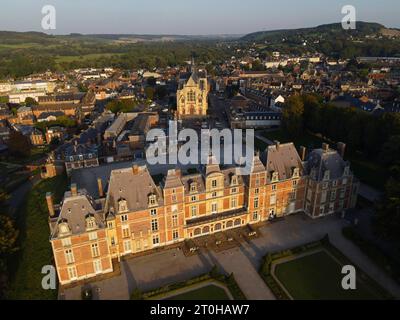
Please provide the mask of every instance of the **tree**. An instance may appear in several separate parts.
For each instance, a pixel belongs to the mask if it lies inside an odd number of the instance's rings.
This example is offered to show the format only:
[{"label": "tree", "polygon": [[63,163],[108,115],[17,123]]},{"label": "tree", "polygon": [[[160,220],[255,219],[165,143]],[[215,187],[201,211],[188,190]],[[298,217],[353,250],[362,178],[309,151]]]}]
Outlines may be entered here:
[{"label": "tree", "polygon": [[18,232],[16,228],[13,220],[9,217],[3,214],[0,214],[0,257],[3,258],[17,251],[18,249],[16,246],[18,236]]},{"label": "tree", "polygon": [[304,104],[301,96],[297,95],[292,95],[294,96],[289,97],[283,110],[282,116],[283,118],[283,125],[286,130],[290,136],[294,137],[303,134],[303,124]]},{"label": "tree", "polygon": [[374,225],[373,225],[377,233],[384,238],[390,240],[400,240],[400,232],[399,234],[400,226],[400,166],[399,164],[391,168],[391,176],[388,181],[386,185],[386,189],[384,198],[377,206],[377,212]]},{"label": "tree", "polygon": [[25,100],[25,105],[29,107],[32,106],[38,105],[38,102],[34,99],[30,97],[27,97]]},{"label": "tree", "polygon": [[383,164],[388,166],[392,165],[397,162],[400,162],[400,135],[395,135],[391,137],[390,137],[388,141],[383,145],[380,157]]},{"label": "tree", "polygon": [[21,133],[17,131],[12,131],[9,138],[8,142],[8,146],[11,153],[12,154],[16,156],[23,157],[29,157],[30,155],[31,149],[31,145],[27,137],[26,137]]},{"label": "tree", "polygon": [[153,87],[149,86],[148,85],[145,89],[145,94],[147,98],[147,99],[151,100],[155,99],[154,98],[155,89]]}]

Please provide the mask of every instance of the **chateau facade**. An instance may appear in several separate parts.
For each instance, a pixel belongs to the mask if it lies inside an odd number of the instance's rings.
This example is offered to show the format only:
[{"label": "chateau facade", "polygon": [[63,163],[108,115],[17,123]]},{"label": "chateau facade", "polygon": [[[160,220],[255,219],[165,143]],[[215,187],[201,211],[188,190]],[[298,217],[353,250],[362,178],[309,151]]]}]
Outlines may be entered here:
[{"label": "chateau facade", "polygon": [[208,81],[206,75],[193,71],[187,80],[184,76],[179,82],[179,86],[177,92],[177,113],[178,119],[206,117],[208,108],[208,94],[209,90],[208,85]]},{"label": "chateau facade", "polygon": [[51,242],[60,283],[64,285],[114,271],[112,261],[119,261],[121,257],[184,241],[186,239],[194,238],[260,222],[298,212],[304,212],[312,218],[316,218],[355,207],[359,184],[350,170],[349,163],[344,161],[341,154],[325,145],[320,149],[311,151],[306,160],[304,147],[300,155],[292,143],[268,146],[264,160],[257,156],[253,158],[251,174],[247,176],[236,175],[236,168],[223,169],[210,158],[209,164],[204,166],[198,174],[184,175],[178,170],[170,170],[161,185],[155,184],[146,166],[136,166],[112,171],[108,183],[98,178],[97,183],[99,197],[95,199],[85,190],[72,185],[70,191],[66,192],[62,204],[54,206],[51,193],[46,195],[50,216]]}]

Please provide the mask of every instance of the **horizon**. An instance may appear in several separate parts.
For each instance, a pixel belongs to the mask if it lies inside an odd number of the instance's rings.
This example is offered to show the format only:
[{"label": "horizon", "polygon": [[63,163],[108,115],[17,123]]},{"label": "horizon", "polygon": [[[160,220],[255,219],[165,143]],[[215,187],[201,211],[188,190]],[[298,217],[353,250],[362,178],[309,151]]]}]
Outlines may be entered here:
[{"label": "horizon", "polygon": [[[182,34],[162,33],[86,33],[76,32],[61,34],[46,32],[44,30],[40,31],[32,30],[23,31],[5,30],[0,30],[0,32],[6,32],[29,33],[40,33],[45,34],[51,36],[69,36],[73,35],[90,36],[94,35],[95,36],[101,35],[126,36],[173,36],[196,37],[200,37],[235,36],[243,36],[254,33],[261,32],[269,32],[291,30],[297,30],[315,28],[320,27],[326,25],[339,24],[342,22],[328,22],[323,24],[308,26],[297,28],[283,28],[279,29],[257,30],[246,33],[234,33],[196,34],[188,34],[180,33]],[[381,23],[373,21],[363,21],[357,20],[356,23],[360,23],[379,24],[388,29],[395,29],[400,30],[400,28],[394,27],[389,27]]]},{"label": "horizon", "polygon": [[[117,5],[112,6],[104,0],[97,0],[95,8],[90,1],[82,1],[72,0],[67,2],[59,0],[18,0],[18,5],[10,0],[3,0],[0,16],[0,30],[15,32],[41,32],[53,35],[67,35],[72,34],[93,35],[97,34],[118,35],[172,35],[197,36],[242,35],[262,31],[285,30],[315,27],[321,25],[341,22],[342,17],[341,8],[345,5],[354,5],[357,11],[356,21],[372,21],[383,25],[388,28],[400,28],[397,15],[400,10],[400,4],[394,0],[384,0],[384,5],[371,0],[331,1],[322,7],[319,0],[308,0],[301,3],[294,0],[283,0],[278,3],[272,1],[258,0],[250,0],[244,3],[238,0],[221,0],[217,2],[210,0],[204,0],[200,3],[190,0],[183,2],[175,0],[170,1],[154,0],[148,3],[137,4],[137,0],[119,0]],[[41,10],[44,5],[52,5],[56,8],[57,28],[48,32],[40,27],[43,16]]]}]

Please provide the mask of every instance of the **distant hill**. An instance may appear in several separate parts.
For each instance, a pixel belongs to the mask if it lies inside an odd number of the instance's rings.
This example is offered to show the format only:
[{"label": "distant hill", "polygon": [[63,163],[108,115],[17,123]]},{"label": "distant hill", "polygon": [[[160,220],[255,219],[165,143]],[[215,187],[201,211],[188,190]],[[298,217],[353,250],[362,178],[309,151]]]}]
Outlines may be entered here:
[{"label": "distant hill", "polygon": [[284,38],[292,37],[323,38],[330,37],[332,38],[344,35],[364,36],[381,33],[382,30],[388,30],[382,24],[357,21],[355,30],[343,30],[341,23],[326,24],[315,27],[296,29],[289,29],[266,31],[262,31],[248,34],[241,38],[242,41],[255,42],[268,41],[281,40]]}]

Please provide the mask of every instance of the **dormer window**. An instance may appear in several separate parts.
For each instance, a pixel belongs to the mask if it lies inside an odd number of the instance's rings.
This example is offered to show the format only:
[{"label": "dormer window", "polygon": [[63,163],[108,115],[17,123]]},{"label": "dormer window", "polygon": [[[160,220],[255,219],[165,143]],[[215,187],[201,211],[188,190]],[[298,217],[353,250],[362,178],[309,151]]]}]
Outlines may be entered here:
[{"label": "dormer window", "polygon": [[299,168],[293,168],[293,178],[298,178],[299,176]]},{"label": "dormer window", "polygon": [[148,205],[151,206],[156,206],[157,204],[157,199],[155,194],[150,194],[148,198]]},{"label": "dormer window", "polygon": [[190,192],[197,192],[197,184],[196,182],[192,182],[190,185]]},{"label": "dormer window", "polygon": [[231,185],[237,185],[238,183],[238,177],[235,175],[233,175],[231,179]]},{"label": "dormer window", "polygon": [[59,229],[59,233],[61,236],[64,235],[70,234],[71,231],[70,230],[69,226],[67,222],[63,222],[59,224],[58,229]]},{"label": "dormer window", "polygon": [[88,215],[86,218],[86,229],[88,230],[95,229],[97,227],[95,219],[92,215]]},{"label": "dormer window", "polygon": [[278,182],[279,180],[279,173],[275,171],[273,173],[272,171],[271,182]]},{"label": "dormer window", "polygon": [[127,201],[124,199],[120,199],[118,202],[118,212],[120,213],[127,212],[128,210]]},{"label": "dormer window", "polygon": [[330,171],[329,170],[325,170],[323,180],[328,181],[330,178]]}]

